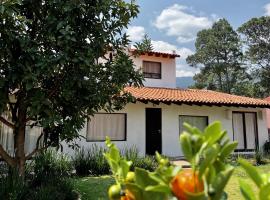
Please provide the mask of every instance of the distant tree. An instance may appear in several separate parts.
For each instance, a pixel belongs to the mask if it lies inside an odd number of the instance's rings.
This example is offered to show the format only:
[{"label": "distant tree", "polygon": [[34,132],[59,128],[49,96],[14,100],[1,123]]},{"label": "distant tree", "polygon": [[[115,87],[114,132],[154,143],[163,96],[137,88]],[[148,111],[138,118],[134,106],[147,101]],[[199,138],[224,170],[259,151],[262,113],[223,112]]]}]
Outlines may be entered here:
[{"label": "distant tree", "polygon": [[250,70],[254,70],[256,85],[257,85],[256,89],[256,93],[260,96],[264,97],[270,95],[270,16],[264,16],[259,18],[254,18],[243,24],[238,30],[239,32],[243,34],[244,38],[244,42],[247,46],[245,54],[246,59],[250,61],[251,65]]},{"label": "distant tree", "polygon": [[[12,167],[16,168],[20,174],[24,175],[25,162],[41,149],[51,146],[58,146],[61,141],[71,142],[75,138],[79,138],[79,131],[84,125],[86,118],[101,109],[111,111],[122,108],[131,98],[129,94],[123,93],[123,89],[126,84],[141,85],[141,74],[134,69],[132,60],[125,53],[125,48],[128,44],[127,36],[123,32],[127,27],[131,19],[137,16],[138,6],[133,3],[122,0],[105,0],[99,1],[95,0],[73,1],[49,0],[45,1],[29,0],[17,0],[7,1],[0,1],[0,112],[4,115],[0,115],[0,121],[13,130],[14,140],[14,152],[10,155],[0,144],[0,156]],[[42,136],[48,140],[41,147],[38,139],[35,150],[26,156],[24,147],[25,143],[25,129],[27,124],[33,126],[38,125],[43,127]],[[106,59],[105,55],[112,48],[116,53],[115,59]],[[101,57],[105,59],[105,63],[97,62]]]},{"label": "distant tree", "polygon": [[245,70],[245,68],[242,64],[243,56],[240,39],[236,31],[234,31],[232,27],[226,19],[220,19],[219,21],[215,22],[211,28],[203,30],[198,32],[196,42],[195,44],[196,48],[196,53],[187,57],[187,63],[194,67],[200,68],[200,73],[194,76],[195,83],[195,87],[221,91],[227,93],[242,94],[246,94],[244,90],[239,90],[239,86],[244,82],[248,82],[248,75]]},{"label": "distant tree", "polygon": [[145,34],[141,42],[136,42],[134,46],[137,50],[139,53],[144,52],[153,51],[153,46],[151,42],[151,38],[146,34]]}]

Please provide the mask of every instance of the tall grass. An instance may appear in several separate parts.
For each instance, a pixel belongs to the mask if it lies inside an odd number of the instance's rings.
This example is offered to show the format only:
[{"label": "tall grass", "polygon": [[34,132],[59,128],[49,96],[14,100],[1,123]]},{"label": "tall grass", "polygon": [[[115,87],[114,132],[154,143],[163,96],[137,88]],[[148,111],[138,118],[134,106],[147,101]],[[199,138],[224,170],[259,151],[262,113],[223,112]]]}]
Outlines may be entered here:
[{"label": "tall grass", "polygon": [[[103,154],[107,151],[106,148],[100,147],[95,144],[88,149],[81,148],[81,149],[76,152],[74,157],[73,158],[73,164],[76,171],[76,174],[80,176],[85,176],[89,175],[93,176],[106,175],[111,173],[110,168]],[[157,167],[157,163],[154,157],[148,156],[144,157],[140,157],[139,154],[138,149],[134,146],[130,147],[132,148],[127,148],[127,147],[122,150],[121,151],[122,156],[126,158],[128,160],[132,161],[131,171],[132,170],[134,170],[136,166],[137,167],[146,169],[152,171]]]}]

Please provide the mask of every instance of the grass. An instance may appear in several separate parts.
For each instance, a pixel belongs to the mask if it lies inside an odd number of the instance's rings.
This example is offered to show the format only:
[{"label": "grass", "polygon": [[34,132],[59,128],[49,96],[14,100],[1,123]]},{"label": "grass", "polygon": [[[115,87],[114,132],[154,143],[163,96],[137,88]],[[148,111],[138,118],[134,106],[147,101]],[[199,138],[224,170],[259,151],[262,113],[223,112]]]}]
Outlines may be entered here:
[{"label": "grass", "polygon": [[[76,183],[75,184],[77,189],[80,193],[82,195],[81,199],[88,200],[107,200],[107,191],[110,185],[111,185],[115,182],[111,176],[101,176],[99,177],[88,177],[80,178],[76,179]],[[239,185],[239,179],[246,180],[255,190],[253,191],[256,191],[256,186],[252,183],[247,175],[241,168],[237,167],[233,175],[225,189],[225,190],[228,194],[229,198],[227,199],[232,200],[239,199],[243,199],[240,192]],[[270,171],[270,165],[264,165],[262,166],[258,166],[258,167],[262,172],[269,173]]]}]

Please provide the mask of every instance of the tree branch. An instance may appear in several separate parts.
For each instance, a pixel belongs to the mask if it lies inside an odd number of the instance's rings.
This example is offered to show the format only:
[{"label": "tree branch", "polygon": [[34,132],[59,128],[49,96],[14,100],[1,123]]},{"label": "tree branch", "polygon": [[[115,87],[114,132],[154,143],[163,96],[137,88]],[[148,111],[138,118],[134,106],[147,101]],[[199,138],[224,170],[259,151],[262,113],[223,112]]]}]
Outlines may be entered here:
[{"label": "tree branch", "polygon": [[39,143],[42,138],[42,137],[44,134],[44,132],[42,132],[38,138],[37,140],[35,149],[25,157],[27,161],[28,160],[31,159],[35,153],[36,154],[38,152],[43,150],[47,148],[47,146],[43,146],[45,147],[39,149]]},{"label": "tree branch", "polygon": [[16,163],[14,158],[13,158],[6,152],[1,144],[0,145],[0,156],[11,166],[15,166]]},{"label": "tree branch", "polygon": [[13,129],[15,129],[15,125],[4,118],[5,117],[0,116],[0,122],[1,122],[9,127]]}]

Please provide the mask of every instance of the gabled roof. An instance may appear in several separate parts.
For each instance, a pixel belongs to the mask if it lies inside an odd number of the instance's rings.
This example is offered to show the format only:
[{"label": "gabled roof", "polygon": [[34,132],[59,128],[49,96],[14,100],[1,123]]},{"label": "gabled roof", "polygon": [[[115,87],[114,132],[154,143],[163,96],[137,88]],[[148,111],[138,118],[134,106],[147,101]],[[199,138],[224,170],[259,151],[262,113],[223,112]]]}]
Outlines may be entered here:
[{"label": "gabled roof", "polygon": [[187,89],[160,88],[158,87],[126,87],[124,91],[131,93],[135,98],[138,101],[146,103],[149,102],[156,103],[160,103],[170,104],[172,103],[182,105],[180,104],[197,105],[220,106],[247,107],[253,107],[270,108],[270,102],[264,100],[234,95],[209,90]]},{"label": "gabled roof", "polygon": [[[155,56],[157,57],[172,58],[180,57],[181,56],[177,54],[172,52],[173,53],[169,53],[154,51],[149,51],[141,53],[141,55]],[[136,53],[137,50],[135,49],[130,49],[128,50],[132,53]]]}]

